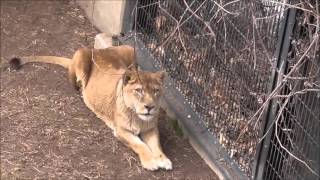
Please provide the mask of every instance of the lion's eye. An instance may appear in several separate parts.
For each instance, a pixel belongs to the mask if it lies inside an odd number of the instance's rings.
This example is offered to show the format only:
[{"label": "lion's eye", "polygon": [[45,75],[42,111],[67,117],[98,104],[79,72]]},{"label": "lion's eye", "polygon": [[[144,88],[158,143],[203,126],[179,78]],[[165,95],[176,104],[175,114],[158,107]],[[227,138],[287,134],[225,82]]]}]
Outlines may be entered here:
[{"label": "lion's eye", "polygon": [[154,92],[156,95],[159,94],[160,90],[158,89],[154,89]]},{"label": "lion's eye", "polygon": [[140,94],[144,93],[143,92],[142,88],[136,88],[135,91]]}]

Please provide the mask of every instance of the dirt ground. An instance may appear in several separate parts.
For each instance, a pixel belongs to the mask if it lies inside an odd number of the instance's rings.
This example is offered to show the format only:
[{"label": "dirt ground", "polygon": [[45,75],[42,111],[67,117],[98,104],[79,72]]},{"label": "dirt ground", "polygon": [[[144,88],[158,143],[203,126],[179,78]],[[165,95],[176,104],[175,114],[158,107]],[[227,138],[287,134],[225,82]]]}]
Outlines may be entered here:
[{"label": "dirt ground", "polygon": [[112,133],[101,120],[88,110],[82,101],[80,95],[67,82],[66,69],[53,65],[42,65],[38,64],[26,65],[19,71],[11,71],[6,67],[8,59],[15,56],[32,55],[52,55],[70,57],[77,48],[92,45],[94,36],[98,31],[92,30],[90,23],[74,1],[45,1],[33,0],[5,1],[1,0],[1,7],[1,140],[1,179],[135,179],[218,179],[215,175],[191,147],[186,140],[176,135],[167,117],[163,116],[160,122],[161,141],[165,152],[172,161],[174,166],[172,171],[159,170],[155,172],[145,171],[141,166],[136,155],[113,137]]}]

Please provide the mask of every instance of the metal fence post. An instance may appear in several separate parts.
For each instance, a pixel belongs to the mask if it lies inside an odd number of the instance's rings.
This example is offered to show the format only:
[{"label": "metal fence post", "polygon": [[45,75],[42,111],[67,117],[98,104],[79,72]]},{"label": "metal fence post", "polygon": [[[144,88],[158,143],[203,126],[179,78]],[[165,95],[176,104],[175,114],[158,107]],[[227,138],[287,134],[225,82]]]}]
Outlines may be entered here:
[{"label": "metal fence post", "polygon": [[[268,88],[268,92],[270,93],[274,90],[278,83],[278,79],[279,73],[285,73],[287,68],[287,57],[290,47],[291,38],[295,22],[296,14],[296,9],[289,9],[285,11],[283,20],[281,24],[281,27],[279,31],[277,47],[275,54],[276,66],[273,70],[270,80],[270,84]],[[276,100],[271,100],[268,105],[266,112],[265,112],[261,128],[260,137],[262,137],[266,132],[267,134],[265,137],[258,145],[256,152],[256,156],[255,161],[253,165],[253,170],[252,179],[258,180],[262,180],[266,169],[265,167],[270,147],[270,142],[273,132],[274,128],[272,126],[270,131],[267,130],[274,124],[275,118],[277,114],[278,108]]]}]

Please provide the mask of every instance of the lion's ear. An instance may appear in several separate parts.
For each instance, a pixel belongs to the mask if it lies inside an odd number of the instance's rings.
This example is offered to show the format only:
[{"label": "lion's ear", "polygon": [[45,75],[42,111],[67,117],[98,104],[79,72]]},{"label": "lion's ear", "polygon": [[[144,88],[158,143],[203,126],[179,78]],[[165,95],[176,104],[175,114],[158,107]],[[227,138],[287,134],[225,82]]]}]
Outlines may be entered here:
[{"label": "lion's ear", "polygon": [[135,76],[135,75],[134,71],[128,70],[124,73],[123,80],[123,84],[125,85],[129,83],[127,82],[134,80]]},{"label": "lion's ear", "polygon": [[159,71],[157,72],[156,73],[156,74],[160,81],[163,82],[165,78],[167,75],[168,74],[164,71]]}]

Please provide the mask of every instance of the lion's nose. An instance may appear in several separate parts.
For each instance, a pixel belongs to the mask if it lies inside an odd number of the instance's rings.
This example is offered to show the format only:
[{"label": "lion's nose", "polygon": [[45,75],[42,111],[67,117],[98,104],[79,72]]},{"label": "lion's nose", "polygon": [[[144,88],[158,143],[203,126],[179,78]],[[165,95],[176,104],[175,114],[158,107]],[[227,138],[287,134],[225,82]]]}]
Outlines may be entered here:
[{"label": "lion's nose", "polygon": [[144,105],[144,106],[147,110],[149,112],[155,107],[152,105]]}]

